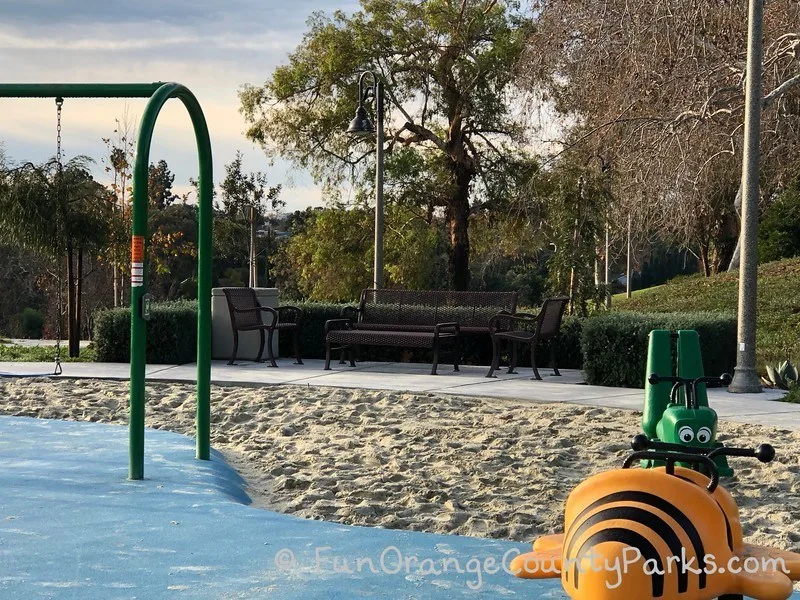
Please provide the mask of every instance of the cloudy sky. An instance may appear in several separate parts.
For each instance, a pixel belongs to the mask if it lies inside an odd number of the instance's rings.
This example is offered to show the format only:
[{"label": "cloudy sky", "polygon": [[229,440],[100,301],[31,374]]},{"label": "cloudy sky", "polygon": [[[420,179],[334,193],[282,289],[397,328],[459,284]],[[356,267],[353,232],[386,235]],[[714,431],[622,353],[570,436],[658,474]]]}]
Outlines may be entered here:
[{"label": "cloudy sky", "polygon": [[[282,183],[288,211],[320,203],[320,194],[307,175],[282,162],[269,166],[262,151],[243,138],[244,122],[240,115],[237,89],[244,83],[261,84],[301,41],[307,17],[314,11],[354,10],[358,3],[352,0],[101,0],[0,0],[0,82],[131,82],[176,81],[185,85],[197,95],[208,120],[214,153],[215,183],[221,180],[224,164],[231,161],[237,149],[245,154],[245,169],[267,171],[271,184]],[[11,160],[42,162],[55,155],[55,107],[52,99],[0,99],[0,140]],[[100,138],[111,136],[116,119],[127,113],[134,119],[141,115],[146,101],[134,99],[92,100],[69,99],[64,104],[63,143],[67,157],[85,153],[99,161],[106,151]],[[188,116],[179,101],[172,101],[165,107],[157,123],[150,160],[165,159],[176,175],[175,188],[179,193],[188,189],[188,178],[197,176],[196,147]],[[104,177],[98,165],[98,179]]]}]

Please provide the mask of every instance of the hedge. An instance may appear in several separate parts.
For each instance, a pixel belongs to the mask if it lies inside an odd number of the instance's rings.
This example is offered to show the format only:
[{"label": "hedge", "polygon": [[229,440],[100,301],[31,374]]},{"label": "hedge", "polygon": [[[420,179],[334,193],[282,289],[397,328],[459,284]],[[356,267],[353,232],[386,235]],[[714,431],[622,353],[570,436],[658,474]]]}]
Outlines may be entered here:
[{"label": "hedge", "polygon": [[[146,361],[150,364],[181,364],[195,362],[197,341],[197,303],[193,301],[177,301],[175,302],[154,303],[151,308],[151,318],[146,324],[147,332]],[[94,325],[93,336],[98,362],[130,362],[130,308],[118,308],[98,311],[94,315]]]},{"label": "hedge", "polygon": [[704,371],[707,375],[717,375],[727,372],[732,374],[736,361],[737,321],[733,314],[714,312],[678,313],[649,313],[615,312],[592,317],[584,323],[581,342],[583,357],[583,369],[586,382],[591,385],[644,388],[649,331],[656,329],[666,329],[674,331],[681,329],[693,329],[699,331]]},{"label": "hedge", "polygon": [[[300,332],[300,350],[303,358],[323,359],[325,354],[324,331],[325,322],[330,319],[341,318],[342,309],[353,304],[332,304],[308,302],[294,304],[301,309],[303,314]],[[581,331],[583,320],[571,317],[566,317],[561,329],[561,334],[557,340],[559,367],[570,368],[581,368]],[[369,346],[362,346],[361,351],[361,359],[371,361],[404,362],[430,362],[433,358],[430,350]],[[489,365],[492,357],[491,338],[487,335],[465,335],[462,339],[462,364]],[[291,335],[280,335],[279,340],[279,352],[281,356],[289,357],[293,356],[291,344],[292,340]],[[544,341],[537,349],[537,360],[540,367],[549,364],[549,345]],[[520,366],[530,366],[529,353],[524,348],[520,360]]]}]

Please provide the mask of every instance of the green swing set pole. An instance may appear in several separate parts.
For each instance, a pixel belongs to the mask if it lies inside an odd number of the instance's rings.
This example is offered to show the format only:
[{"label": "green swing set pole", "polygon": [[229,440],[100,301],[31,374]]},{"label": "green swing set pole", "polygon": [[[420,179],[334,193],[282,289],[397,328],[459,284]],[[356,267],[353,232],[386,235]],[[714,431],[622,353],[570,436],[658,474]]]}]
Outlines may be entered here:
[{"label": "green swing set pole", "polygon": [[0,84],[0,97],[13,98],[48,98],[52,97],[75,98],[118,98],[122,97],[135,98],[150,98],[156,90],[163,86],[164,82],[154,82],[152,83],[108,83],[96,84],[92,83],[38,84],[18,83]]},{"label": "green swing set pole", "polygon": [[121,97],[150,98],[145,110],[140,128],[134,172],[132,263],[140,265],[132,269],[131,308],[131,337],[129,478],[135,480],[144,478],[144,425],[145,403],[146,324],[142,300],[146,295],[146,256],[149,154],[155,123],[162,107],[171,98],[180,98],[190,115],[197,143],[199,160],[198,305],[196,450],[197,459],[210,459],[210,372],[211,350],[211,284],[213,193],[211,144],[206,121],[196,97],[185,87],[176,83],[102,83],[32,84],[22,83],[0,84],[0,98],[117,98]]},{"label": "green swing set pole", "polygon": [[[147,239],[148,178],[149,154],[155,122],[164,104],[172,97],[180,99],[189,112],[197,141],[199,160],[198,305],[196,451],[197,459],[208,460],[210,453],[210,370],[211,348],[211,292],[212,194],[213,190],[211,145],[206,121],[196,97],[184,86],[174,83],[167,83],[158,88],[152,96],[143,114],[137,144],[137,152],[133,180],[133,245],[136,252],[137,239],[143,242]],[[131,293],[131,324],[130,449],[129,478],[135,480],[143,478],[146,345],[146,323],[142,309],[143,298],[147,292],[146,245],[141,250],[141,275]]]}]

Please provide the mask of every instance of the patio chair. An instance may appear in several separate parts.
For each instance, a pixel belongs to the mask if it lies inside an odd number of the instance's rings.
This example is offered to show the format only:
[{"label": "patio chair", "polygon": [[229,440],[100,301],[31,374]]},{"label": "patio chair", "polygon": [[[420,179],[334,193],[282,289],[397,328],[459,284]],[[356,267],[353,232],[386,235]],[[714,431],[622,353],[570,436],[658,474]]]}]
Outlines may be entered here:
[{"label": "patio chair", "polygon": [[[303,364],[299,350],[299,330],[301,310],[293,306],[280,306],[276,308],[260,306],[254,289],[242,287],[235,288],[223,288],[229,309],[234,341],[232,353],[228,365],[235,365],[238,348],[240,331],[258,331],[260,335],[260,348],[255,362],[261,363],[265,342],[271,367],[277,367],[272,348],[273,335],[275,331],[293,332],[293,348],[296,360],[295,364]],[[270,316],[266,324],[262,318],[264,312]],[[265,341],[265,331],[267,335]]]},{"label": "patio chair", "polygon": [[492,364],[486,377],[495,377],[494,371],[499,370],[500,350],[501,341],[506,340],[511,344],[511,355],[509,368],[506,374],[514,374],[517,365],[518,351],[518,344],[530,344],[531,363],[535,380],[541,380],[536,361],[535,354],[537,343],[541,340],[551,340],[551,364],[555,376],[561,376],[557,366],[555,345],[554,341],[559,331],[565,309],[569,301],[568,297],[556,297],[546,299],[540,312],[536,315],[521,313],[512,314],[508,313],[496,315],[490,322],[490,331],[492,340],[493,352]]}]

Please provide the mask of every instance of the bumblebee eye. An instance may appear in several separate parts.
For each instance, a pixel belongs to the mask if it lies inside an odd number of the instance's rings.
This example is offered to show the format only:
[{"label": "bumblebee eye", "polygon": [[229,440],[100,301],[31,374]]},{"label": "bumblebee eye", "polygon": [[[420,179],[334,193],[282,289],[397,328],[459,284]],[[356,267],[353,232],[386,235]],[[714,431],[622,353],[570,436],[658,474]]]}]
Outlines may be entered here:
[{"label": "bumblebee eye", "polygon": [[698,442],[703,443],[707,443],[711,440],[712,436],[711,430],[707,427],[701,427],[697,433],[697,438]]},{"label": "bumblebee eye", "polygon": [[680,428],[678,435],[679,439],[684,443],[688,443],[694,440],[694,432],[691,427],[685,426]]}]

